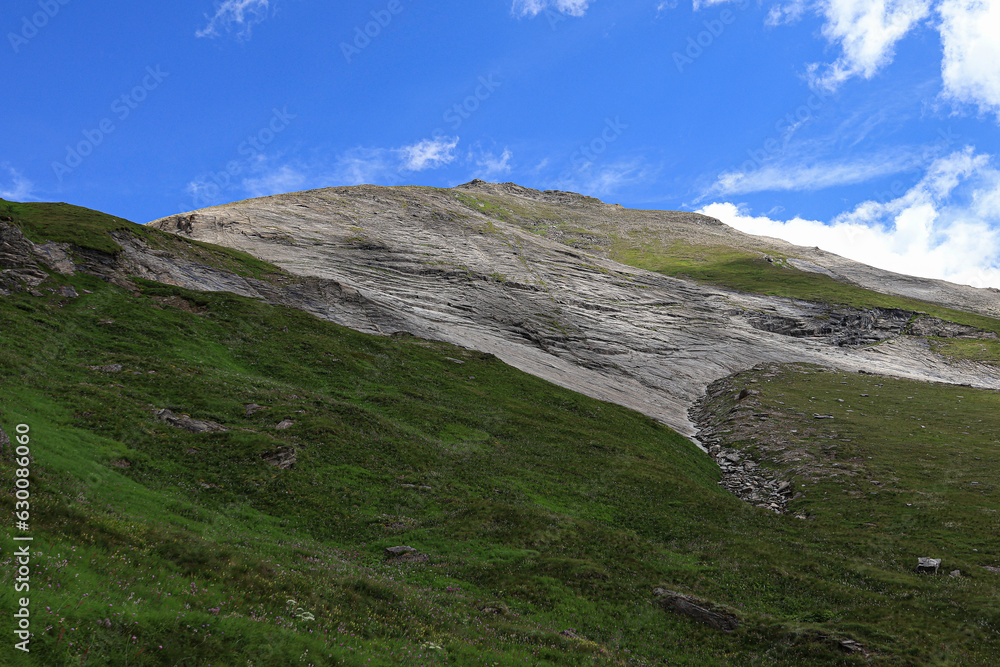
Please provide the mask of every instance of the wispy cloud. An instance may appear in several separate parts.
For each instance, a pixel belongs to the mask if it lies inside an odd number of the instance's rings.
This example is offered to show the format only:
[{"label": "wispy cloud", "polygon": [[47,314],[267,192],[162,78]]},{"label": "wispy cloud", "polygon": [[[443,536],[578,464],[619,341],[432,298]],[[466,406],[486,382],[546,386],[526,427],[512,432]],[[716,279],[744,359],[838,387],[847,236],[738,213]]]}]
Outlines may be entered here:
[{"label": "wispy cloud", "polygon": [[1000,12],[1000,3],[977,0],[945,0],[938,8],[941,20],[940,28],[943,46],[942,76],[944,85],[943,96],[957,102],[975,104],[983,111],[994,111],[1000,120]]},{"label": "wispy cloud", "polygon": [[517,16],[522,17],[526,16],[533,17],[546,10],[552,10],[577,17],[583,16],[588,8],[591,0],[513,0],[512,13]]},{"label": "wispy cloud", "polygon": [[281,194],[301,190],[307,188],[308,175],[288,163],[271,170],[265,170],[252,177],[245,178],[242,183],[243,188],[250,197],[259,197],[277,194]]},{"label": "wispy cloud", "polygon": [[771,6],[764,23],[769,26],[790,25],[799,21],[802,17],[808,7],[808,0],[790,0],[789,2],[781,3],[777,3]]},{"label": "wispy cloud", "polygon": [[656,3],[656,17],[658,18],[665,12],[669,10],[675,9],[678,5],[679,0],[662,0]]},{"label": "wispy cloud", "polygon": [[[356,146],[335,155],[294,156],[278,152],[267,154],[261,153],[242,165],[238,175],[223,171],[203,175],[187,184],[185,191],[195,207],[211,206],[242,197],[257,197],[315,188],[343,185],[373,184],[396,185],[401,183],[409,173],[434,169],[446,166],[457,160],[455,152],[459,139],[445,137],[426,139],[396,148]],[[479,157],[482,166],[497,173],[509,168],[510,152],[506,151],[499,156],[480,152]],[[470,165],[476,163],[471,156],[463,160]]]},{"label": "wispy cloud", "polygon": [[746,0],[692,0],[692,5],[694,12],[704,8],[722,4],[742,3],[741,4],[748,2]]},{"label": "wispy cloud", "polygon": [[565,173],[553,184],[556,188],[601,197],[619,193],[624,187],[638,183],[650,182],[655,175],[650,167],[638,159],[627,159],[600,165],[589,163]]},{"label": "wispy cloud", "polygon": [[249,39],[253,26],[262,22],[267,18],[269,9],[269,0],[225,0],[216,7],[215,15],[209,17],[206,13],[205,17],[208,21],[207,25],[195,33],[197,38],[220,36],[220,29],[226,32],[236,31],[236,36],[240,39]]},{"label": "wispy cloud", "polygon": [[431,139],[425,139],[414,144],[395,149],[402,159],[401,168],[406,171],[422,171],[435,168],[449,164],[454,161],[455,157],[453,152],[459,141],[458,137],[443,137]]},{"label": "wispy cloud", "polygon": [[0,167],[8,172],[10,179],[10,184],[0,184],[0,198],[15,201],[25,201],[30,199],[34,199],[32,193],[34,189],[34,185],[31,181],[24,177],[15,168],[5,164]]},{"label": "wispy cloud", "polygon": [[699,212],[715,217],[743,232],[781,238],[798,245],[813,246],[877,267],[910,275],[942,279],[979,287],[1000,286],[1000,173],[991,164],[993,159],[968,147],[935,160],[919,182],[901,196],[888,202],[866,201],[826,222],[799,218],[782,221],[751,214],[745,207],[728,202],[717,202],[702,208]]},{"label": "wispy cloud", "polygon": [[335,158],[331,172],[331,184],[346,185],[373,184],[387,182],[391,184],[395,183],[394,176],[399,172],[399,165],[393,156],[392,151],[380,148],[356,147],[346,151]]},{"label": "wispy cloud", "polygon": [[491,152],[481,150],[469,152],[468,159],[477,166],[476,177],[488,180],[511,172],[511,166],[510,162],[514,155],[506,146],[502,153],[498,156]]},{"label": "wispy cloud", "polygon": [[390,185],[399,184],[406,173],[434,169],[446,166],[457,160],[454,152],[459,142],[459,137],[443,137],[422,140],[409,145],[393,148],[356,146],[343,152],[324,164],[314,166],[306,171],[323,175],[320,180],[329,185],[385,184]]},{"label": "wispy cloud", "polygon": [[813,160],[782,160],[764,164],[757,168],[723,172],[701,198],[712,196],[736,195],[768,191],[815,191],[831,187],[855,184],[917,168],[921,163],[923,154],[919,151],[903,149],[847,160],[820,162]]}]

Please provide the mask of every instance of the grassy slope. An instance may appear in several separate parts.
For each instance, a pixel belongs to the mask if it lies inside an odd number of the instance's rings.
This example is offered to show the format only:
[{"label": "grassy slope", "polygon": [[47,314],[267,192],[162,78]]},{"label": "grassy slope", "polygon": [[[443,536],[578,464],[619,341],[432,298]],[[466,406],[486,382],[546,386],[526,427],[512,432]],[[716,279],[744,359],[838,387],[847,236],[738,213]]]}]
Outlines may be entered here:
[{"label": "grassy slope", "polygon": [[[921,664],[987,664],[1000,660],[1000,575],[982,567],[1000,567],[1000,552],[995,537],[1000,527],[1000,418],[1000,396],[996,392],[939,384],[923,384],[869,375],[847,374],[812,366],[796,365],[751,370],[720,382],[727,389],[712,404],[717,428],[726,432],[727,445],[749,452],[780,478],[791,479],[804,495],[790,505],[790,512],[809,516],[804,523],[824,549],[842,549],[843,573],[831,583],[839,596],[854,590],[878,591],[886,599],[881,609],[854,610],[849,617],[853,626],[880,624],[906,642],[921,643],[926,627],[900,622],[919,608],[935,618],[940,632],[935,650],[921,658]],[[922,556],[942,558],[941,576],[916,577],[909,571]],[[844,610],[818,605],[817,613],[841,615]],[[753,393],[741,403],[735,399],[743,388]],[[833,420],[811,418],[816,413],[833,415]],[[960,569],[960,578],[946,577],[946,573]]]},{"label": "grassy slope", "polygon": [[[27,664],[517,664],[860,664],[823,635],[857,638],[874,651],[878,664],[992,664],[998,645],[989,627],[997,586],[984,578],[962,607],[941,613],[944,598],[926,595],[946,585],[911,575],[904,560],[867,564],[848,557],[863,539],[883,543],[892,533],[848,533],[835,522],[804,522],[750,508],[718,488],[716,467],[677,434],[631,411],[574,394],[507,367],[492,357],[422,340],[372,338],[296,312],[225,294],[198,294],[141,280],[138,298],[86,276],[52,278],[77,287],[79,299],[17,295],[1,300],[4,345],[0,349],[0,418],[8,434],[19,421],[31,424],[33,441],[33,652]],[[655,585],[691,592],[727,605],[745,619],[732,637],[665,613],[649,603]],[[161,407],[226,424],[230,432],[194,435],[154,419],[153,410]],[[405,543],[431,555],[428,564],[388,565],[381,558],[383,548]],[[14,608],[9,551],[0,564],[0,607]],[[295,468],[279,471],[260,457],[286,446],[298,451]],[[253,401],[270,408],[247,418],[243,405]],[[13,479],[8,450],[0,467],[0,479]],[[87,368],[112,362],[125,366],[118,374]],[[273,429],[285,417],[296,421],[287,431]],[[584,640],[558,634],[569,627]]]}]

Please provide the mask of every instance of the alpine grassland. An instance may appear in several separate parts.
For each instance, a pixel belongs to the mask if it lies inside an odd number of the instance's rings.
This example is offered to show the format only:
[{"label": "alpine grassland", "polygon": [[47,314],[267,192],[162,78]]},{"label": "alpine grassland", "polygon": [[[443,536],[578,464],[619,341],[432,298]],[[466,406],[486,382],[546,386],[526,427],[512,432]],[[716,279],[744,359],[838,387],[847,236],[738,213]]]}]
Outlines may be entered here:
[{"label": "alpine grassland", "polygon": [[[732,386],[712,409],[733,443],[794,483],[800,494],[782,515],[751,506],[721,488],[719,467],[692,442],[644,415],[568,391],[510,367],[491,355],[404,335],[376,337],[330,323],[303,312],[224,292],[196,292],[135,277],[113,284],[92,274],[53,274],[36,288],[0,297],[0,424],[11,440],[0,454],[0,504],[8,518],[15,512],[16,426],[25,425],[30,436],[30,518],[27,532],[6,520],[0,553],[1,665],[247,665],[994,665],[1000,662],[1000,581],[999,516],[1000,401],[995,392],[798,367],[760,368],[727,380]],[[125,235],[140,235],[149,246],[260,279],[295,280],[279,268],[237,252],[200,244],[69,205],[9,204],[5,214],[31,239],[73,243],[75,252],[114,254]],[[656,587],[693,595],[739,618],[739,628],[727,634],[656,604]],[[16,592],[15,536],[30,535],[30,591]],[[13,615],[22,597],[30,599],[30,654],[16,650]],[[917,557],[942,558],[937,575],[916,574]],[[792,440],[800,461],[785,460],[775,450],[781,437]],[[408,558],[388,558],[387,547],[415,548]],[[753,386],[751,403],[736,400],[740,388]]]}]

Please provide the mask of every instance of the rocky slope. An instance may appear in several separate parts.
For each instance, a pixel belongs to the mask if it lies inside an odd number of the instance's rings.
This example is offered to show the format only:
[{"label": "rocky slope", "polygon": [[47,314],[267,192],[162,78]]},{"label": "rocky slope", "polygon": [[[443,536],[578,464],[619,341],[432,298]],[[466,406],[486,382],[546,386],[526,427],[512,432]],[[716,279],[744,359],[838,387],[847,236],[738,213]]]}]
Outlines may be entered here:
[{"label": "rocky slope", "polygon": [[[511,365],[581,393],[636,409],[692,437],[695,432],[686,411],[712,381],[762,362],[807,362],[851,370],[1000,389],[1000,373],[992,366],[970,362],[953,363],[932,353],[923,338],[904,335],[914,323],[914,312],[875,309],[867,311],[737,292],[638,269],[608,259],[613,235],[654,235],[769,252],[782,242],[743,235],[710,218],[692,213],[633,211],[574,194],[475,182],[453,189],[361,186],[318,190],[244,201],[153,221],[152,226],[184,236],[242,250],[273,263],[304,280],[283,285],[206,272],[195,263],[176,263],[159,258],[135,240],[125,244],[121,259],[140,275],[197,289],[223,289],[298,306],[321,317],[366,332],[389,335],[400,331],[492,353]],[[803,267],[891,293],[930,295],[971,311],[997,313],[1000,299],[994,292],[899,276],[817,251],[785,245],[781,248]],[[924,316],[918,320],[921,335],[979,335]],[[471,195],[490,195],[488,202]]]}]

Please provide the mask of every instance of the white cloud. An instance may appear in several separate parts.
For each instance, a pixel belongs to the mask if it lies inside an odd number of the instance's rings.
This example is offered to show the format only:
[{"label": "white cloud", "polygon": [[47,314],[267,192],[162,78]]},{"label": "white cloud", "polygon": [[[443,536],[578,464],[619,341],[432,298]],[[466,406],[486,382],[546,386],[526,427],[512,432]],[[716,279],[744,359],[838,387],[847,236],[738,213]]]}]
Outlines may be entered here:
[{"label": "white cloud", "polygon": [[214,16],[205,15],[209,22],[203,29],[196,31],[196,37],[218,37],[220,27],[228,32],[236,26],[238,38],[245,39],[250,37],[253,25],[260,23],[267,18],[269,7],[269,0],[225,0],[217,6]]},{"label": "white cloud", "polygon": [[799,245],[814,246],[877,267],[910,275],[942,279],[975,286],[1000,286],[1000,207],[1000,172],[990,166],[990,156],[974,153],[970,147],[933,161],[920,182],[898,198],[884,203],[867,201],[827,222],[797,218],[785,222],[750,214],[745,208],[728,202],[717,202],[702,208],[699,212],[715,217],[743,232],[780,238]]},{"label": "white cloud", "polygon": [[6,164],[2,167],[8,171],[11,181],[10,185],[0,184],[0,197],[7,200],[19,202],[34,198],[32,194],[35,185],[29,180],[24,177],[15,169]]},{"label": "white cloud", "polygon": [[674,9],[677,7],[679,0],[663,0],[658,2],[656,6],[657,18],[665,11]]},{"label": "white cloud", "polygon": [[513,0],[512,13],[521,17],[526,16],[533,17],[544,11],[551,9],[566,14],[577,17],[583,16],[588,8],[591,0]]},{"label": "white cloud", "polygon": [[944,96],[958,102],[977,104],[982,111],[993,110],[1000,117],[1000,3],[993,0],[945,0],[938,8],[941,19],[940,28],[944,54],[942,65],[943,91]]},{"label": "white cloud", "polygon": [[790,25],[799,21],[807,8],[808,4],[806,0],[791,0],[790,2],[774,4],[769,10],[764,23],[769,26]]},{"label": "white cloud", "polygon": [[451,138],[444,137],[432,139],[426,139],[409,146],[405,146],[395,150],[402,158],[401,170],[409,171],[421,171],[440,167],[451,163],[455,158],[453,152],[459,141],[458,137]]},{"label": "white cloud", "polygon": [[741,194],[766,191],[812,191],[837,186],[855,184],[916,168],[923,159],[919,152],[907,151],[894,151],[857,159],[823,163],[812,160],[797,162],[786,160],[771,163],[766,162],[758,167],[756,161],[750,160],[741,170],[722,172],[703,197],[710,196]]},{"label": "white cloud", "polygon": [[722,4],[733,3],[739,2],[742,5],[748,5],[748,0],[692,0],[693,11],[697,11],[704,8]]},{"label": "white cloud", "polygon": [[[203,175],[187,184],[185,191],[192,203],[181,206],[181,210],[210,206],[242,197],[258,197],[320,187],[340,185],[356,185],[365,183],[395,185],[401,182],[406,172],[421,171],[445,166],[455,160],[454,150],[460,140],[456,138],[424,139],[412,145],[395,148],[369,147],[360,146],[349,149],[333,157],[316,156],[306,159],[288,158],[280,154],[260,154],[242,163],[235,163],[239,168],[235,171],[222,170]],[[510,151],[506,151],[499,157],[483,153],[481,165],[496,170],[509,170]]]},{"label": "white cloud", "polygon": [[843,83],[856,75],[870,80],[877,72],[893,60],[895,44],[930,13],[931,0],[822,0],[821,10],[826,20],[821,32],[831,44],[839,44],[843,53],[834,63],[827,65],[812,64],[808,67],[812,85],[828,90],[835,90]]},{"label": "white cloud", "polygon": [[477,177],[487,180],[503,174],[509,174],[511,171],[510,161],[514,154],[506,147],[501,155],[497,156],[491,152],[481,151],[477,157],[471,150],[468,159],[474,162],[479,169],[477,171]]}]

